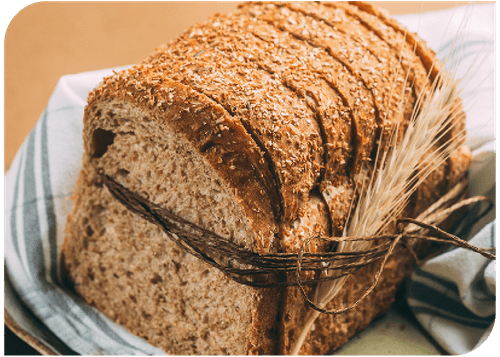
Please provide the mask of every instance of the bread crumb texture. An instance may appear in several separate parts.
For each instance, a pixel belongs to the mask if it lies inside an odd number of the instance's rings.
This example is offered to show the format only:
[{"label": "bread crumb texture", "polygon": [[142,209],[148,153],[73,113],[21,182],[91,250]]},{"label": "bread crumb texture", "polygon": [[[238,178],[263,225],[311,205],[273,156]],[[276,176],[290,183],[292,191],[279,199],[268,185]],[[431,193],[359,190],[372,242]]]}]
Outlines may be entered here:
[{"label": "bread crumb texture", "polygon": [[[288,354],[300,331],[300,322],[308,311],[297,288],[260,289],[239,285],[211,266],[180,249],[160,228],[131,213],[110,194],[98,173],[104,172],[122,185],[187,220],[257,253],[297,252],[308,237],[339,235],[344,227],[355,192],[354,187],[370,174],[376,151],[397,124],[403,131],[415,109],[418,97],[428,95],[431,83],[441,65],[423,42],[377,8],[363,3],[251,3],[242,5],[236,13],[216,16],[187,30],[182,36],[159,48],[142,62],[107,78],[89,95],[84,118],[84,148],[83,167],[73,194],[74,208],[68,218],[62,258],[64,282],[93,306],[135,334],[171,354]],[[300,353],[324,354],[335,350],[391,305],[397,288],[412,267],[410,255],[404,251],[391,256],[376,290],[353,310],[339,316],[320,315]],[[414,217],[466,175],[471,153],[464,147],[456,151],[446,163],[437,169],[414,195],[404,214]],[[377,264],[362,269],[348,279],[343,290],[326,308],[340,308],[354,302],[371,283]],[[323,241],[313,241],[305,250],[316,252],[335,248]],[[457,128],[463,128],[464,115],[459,115]]]}]

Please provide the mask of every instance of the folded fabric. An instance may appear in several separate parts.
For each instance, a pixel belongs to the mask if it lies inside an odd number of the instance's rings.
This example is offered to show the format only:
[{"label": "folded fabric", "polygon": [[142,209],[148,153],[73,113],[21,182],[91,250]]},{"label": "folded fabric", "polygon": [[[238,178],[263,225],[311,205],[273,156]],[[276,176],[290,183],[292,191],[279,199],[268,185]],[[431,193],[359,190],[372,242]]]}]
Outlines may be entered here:
[{"label": "folded fabric", "polygon": [[[428,261],[423,267],[416,270],[410,279],[407,289],[407,300],[413,313],[421,324],[434,339],[450,354],[464,354],[474,349],[486,339],[491,331],[495,317],[495,261],[490,261],[482,256],[464,249],[455,249]],[[470,242],[477,247],[486,248],[495,248],[495,221],[482,229]]]},{"label": "folded fabric", "polygon": [[[125,355],[142,354],[164,354],[158,349],[153,347],[143,340],[136,337],[61,287],[59,273],[59,257],[66,220],[72,204],[69,198],[74,188],[79,171],[83,148],[82,137],[82,117],[87,95],[104,77],[111,74],[111,69],[93,72],[64,76],[58,83],[44,113],[19,150],[5,178],[5,266],[8,279],[25,306],[51,331],[72,350],[83,355],[104,354]],[[477,158],[488,164],[476,167],[492,175],[494,171],[488,172],[489,165],[494,163],[494,153],[485,146],[493,139],[493,85],[482,81],[478,103],[484,107],[479,110],[465,106],[468,115],[469,145],[474,149],[484,148]],[[437,14],[432,13],[399,19],[411,28],[419,22],[426,25],[418,30],[425,36],[440,37],[446,43],[454,38],[455,33],[447,33],[441,29],[443,14],[450,14],[446,12]],[[473,12],[469,19],[471,26],[467,30],[468,37],[473,39],[479,26],[473,25],[481,18],[481,34],[483,30],[483,13]],[[471,172],[471,187],[481,186],[485,178]],[[492,66],[477,67],[480,77],[489,75]],[[477,8],[493,14],[492,5]],[[494,184],[494,177],[486,181]]]}]

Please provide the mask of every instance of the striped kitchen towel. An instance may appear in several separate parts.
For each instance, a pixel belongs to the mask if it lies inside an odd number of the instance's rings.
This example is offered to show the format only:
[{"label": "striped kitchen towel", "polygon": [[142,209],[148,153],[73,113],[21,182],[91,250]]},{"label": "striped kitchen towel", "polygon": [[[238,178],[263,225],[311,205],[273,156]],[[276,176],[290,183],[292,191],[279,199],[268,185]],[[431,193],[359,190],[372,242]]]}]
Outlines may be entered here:
[{"label": "striped kitchen towel", "polygon": [[[5,261],[6,281],[13,285],[6,290],[5,300],[16,294],[33,316],[72,350],[83,355],[102,354],[126,355],[143,354],[164,354],[143,340],[132,335],[78,298],[60,286],[59,257],[64,234],[66,218],[72,207],[70,197],[79,174],[83,147],[82,138],[82,118],[87,94],[112,70],[104,70],[94,72],[71,75],[61,78],[40,119],[21,147],[5,177]],[[473,151],[474,157],[470,175],[471,195],[494,190],[494,134],[493,79],[494,61],[492,53],[483,57],[480,64],[472,67],[477,71],[467,83],[465,89],[474,88],[476,92],[470,98],[477,103],[473,106],[465,105],[467,113],[468,145]],[[470,12],[461,9],[445,12],[423,14],[398,18],[402,23],[428,40],[431,47],[437,50],[442,46],[454,49],[459,48],[452,45],[458,34],[461,51],[454,58],[467,58],[474,60],[477,53],[484,52],[487,44],[493,45],[494,24],[492,18],[494,5],[480,5]],[[460,14],[469,20],[463,30],[448,19],[454,14]],[[467,61],[457,67],[450,61],[451,66],[458,76],[462,76],[467,68]],[[32,333],[44,344],[51,345],[42,332],[37,334],[34,323]],[[14,313],[13,319],[19,324],[23,323],[21,314]],[[450,28],[442,28],[445,23],[451,24]],[[30,324],[24,323],[24,327],[29,329]]]},{"label": "striped kitchen towel", "polygon": [[[495,306],[496,302],[495,289],[495,261],[491,261],[480,255],[464,249],[454,249],[428,261],[423,267],[416,270],[409,281],[407,288],[407,301],[412,311],[425,330],[450,354],[464,354],[478,346],[490,335],[495,317]],[[495,222],[491,222],[470,240],[471,244],[483,248],[495,248]]]}]

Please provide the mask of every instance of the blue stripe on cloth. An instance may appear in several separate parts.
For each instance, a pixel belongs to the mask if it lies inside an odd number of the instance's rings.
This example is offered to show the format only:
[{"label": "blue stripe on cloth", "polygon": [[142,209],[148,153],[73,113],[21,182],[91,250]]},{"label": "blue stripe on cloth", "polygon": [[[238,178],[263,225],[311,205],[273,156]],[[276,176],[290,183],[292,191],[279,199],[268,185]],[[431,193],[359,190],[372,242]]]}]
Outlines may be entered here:
[{"label": "blue stripe on cloth", "polygon": [[37,198],[35,178],[35,131],[32,131],[29,136],[26,154],[26,161],[24,169],[24,201],[34,203],[23,204],[23,229],[27,256],[29,257],[28,262],[28,268],[31,274],[35,279],[35,284],[39,287],[43,287],[36,283],[45,279],[45,270],[43,249],[41,241],[41,236],[38,210],[36,202]]},{"label": "blue stripe on cloth", "polygon": [[445,314],[438,310],[430,307],[416,306],[411,306],[411,310],[415,315],[424,314],[431,316],[439,317],[448,320],[470,327],[480,328],[484,329],[490,327],[495,320],[495,316],[487,318],[480,319],[473,321],[466,319],[462,319],[456,315],[451,315]]},{"label": "blue stripe on cloth", "polygon": [[18,170],[16,175],[16,179],[14,189],[11,211],[10,228],[11,228],[12,240],[17,256],[20,256],[20,251],[18,241],[18,234],[16,221],[17,219],[17,210],[16,210],[19,193],[19,186],[20,176],[23,166],[22,164],[24,159],[25,152],[26,151],[22,150],[19,161],[19,165]]},{"label": "blue stripe on cloth", "polygon": [[414,272],[415,275],[421,277],[434,281],[448,290],[454,293],[458,296],[459,294],[458,288],[457,288],[456,284],[448,280],[447,280],[435,275],[421,269],[416,269]]},{"label": "blue stripe on cloth", "polygon": [[45,200],[44,200],[46,207],[46,213],[48,221],[48,237],[50,260],[50,276],[53,282],[59,282],[58,272],[57,241],[57,224],[52,191],[50,173],[47,127],[47,111],[45,111],[42,117],[41,124],[41,158],[42,180]]},{"label": "blue stripe on cloth", "polygon": [[474,314],[461,303],[461,302],[447,296],[441,292],[422,283],[414,281],[411,281],[408,290],[408,298],[420,301],[430,305],[437,309],[438,309],[465,319],[480,320],[483,319]]}]

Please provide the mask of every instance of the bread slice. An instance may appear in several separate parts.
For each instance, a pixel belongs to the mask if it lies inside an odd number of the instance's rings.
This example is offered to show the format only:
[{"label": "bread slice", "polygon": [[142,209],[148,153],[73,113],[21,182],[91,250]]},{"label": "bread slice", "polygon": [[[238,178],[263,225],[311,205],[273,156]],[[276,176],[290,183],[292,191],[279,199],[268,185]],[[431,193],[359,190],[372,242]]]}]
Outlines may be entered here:
[{"label": "bread slice", "polygon": [[[340,5],[343,16],[365,20],[334,28],[335,5],[249,3],[230,15],[217,15],[205,23],[197,25],[132,68],[108,77],[90,94],[84,117],[84,147],[83,168],[73,195],[74,207],[68,219],[61,263],[66,284],[89,303],[134,333],[170,354],[288,354],[300,331],[300,322],[309,311],[297,288],[254,288],[236,283],[218,270],[180,248],[164,231],[127,209],[113,197],[103,181],[103,173],[140,196],[190,222],[256,253],[297,252],[308,237],[338,235],[345,223],[356,180],[364,179],[378,146],[380,134],[399,123],[407,122],[415,104],[416,86],[402,92],[402,83],[409,61],[397,62],[393,43],[370,31],[388,25],[360,5]],[[339,316],[320,316],[300,352],[306,354],[322,354],[333,351],[391,306],[398,285],[411,270],[410,253],[403,251],[390,258],[377,289],[356,308]],[[446,166],[442,165],[414,197],[407,211],[414,216],[465,175],[470,159],[466,149],[457,150]],[[360,270],[348,279],[341,293],[326,308],[352,303],[365,290],[379,266],[375,264]],[[418,55],[429,57],[415,62],[414,81],[424,91],[428,83],[418,75],[428,72],[432,54],[420,45]],[[307,248],[314,252],[328,249],[328,245],[316,243]],[[391,89],[394,82],[401,95],[393,98]],[[405,101],[404,110],[399,110],[392,102]],[[392,27],[395,39],[402,36],[401,29]],[[403,72],[393,71],[394,64]]]},{"label": "bread slice", "polygon": [[[274,346],[263,343],[252,347],[251,342],[269,340],[275,330],[277,306],[274,302],[280,294],[275,290],[259,290],[237,284],[177,246],[156,226],[131,213],[113,197],[103,184],[99,170],[103,170],[120,183],[176,214],[202,227],[209,228],[218,234],[254,251],[270,251],[269,237],[273,234],[269,229],[259,237],[249,220],[249,216],[236,197],[245,191],[232,192],[222,178],[194,144],[165,122],[159,122],[154,112],[125,99],[115,99],[88,105],[86,115],[86,150],[84,165],[74,196],[75,208],[68,221],[67,236],[63,250],[66,278],[74,288],[86,301],[149,342],[173,354],[240,354],[255,350],[261,353],[271,353]],[[195,97],[190,96],[191,106]]]}]

